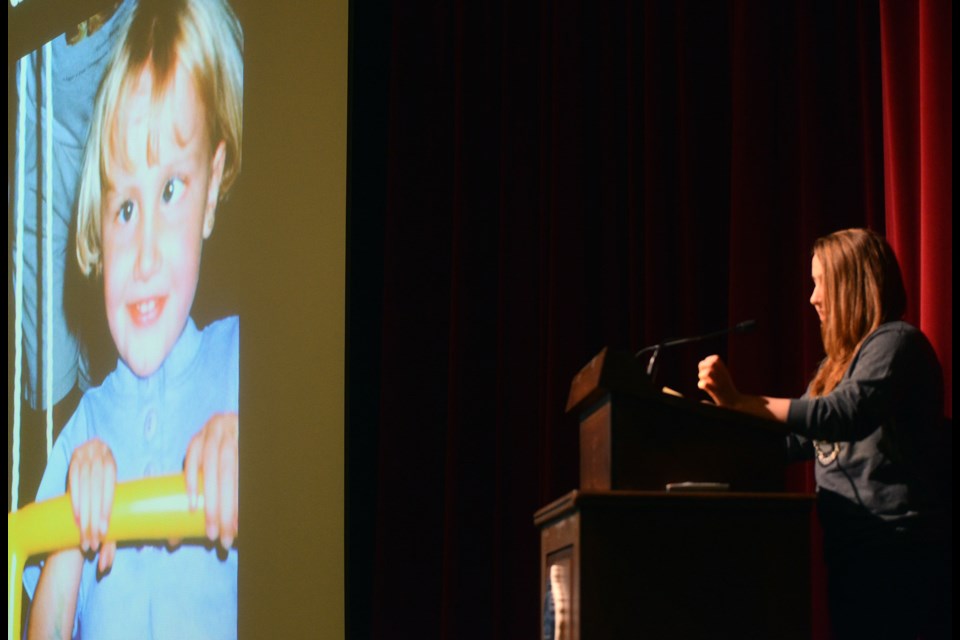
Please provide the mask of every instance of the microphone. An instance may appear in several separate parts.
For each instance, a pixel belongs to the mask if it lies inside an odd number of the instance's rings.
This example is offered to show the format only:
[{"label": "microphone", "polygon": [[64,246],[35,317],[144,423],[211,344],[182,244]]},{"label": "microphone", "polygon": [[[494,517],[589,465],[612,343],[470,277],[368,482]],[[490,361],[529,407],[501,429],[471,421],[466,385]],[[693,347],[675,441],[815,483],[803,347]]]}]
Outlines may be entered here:
[{"label": "microphone", "polygon": [[696,336],[669,340],[643,348],[634,355],[635,359],[647,352],[653,352],[648,362],[646,372],[652,382],[655,375],[657,359],[661,349],[665,348],[704,340],[732,333],[746,333],[752,331],[756,326],[756,320],[750,319],[738,323],[732,327]]}]

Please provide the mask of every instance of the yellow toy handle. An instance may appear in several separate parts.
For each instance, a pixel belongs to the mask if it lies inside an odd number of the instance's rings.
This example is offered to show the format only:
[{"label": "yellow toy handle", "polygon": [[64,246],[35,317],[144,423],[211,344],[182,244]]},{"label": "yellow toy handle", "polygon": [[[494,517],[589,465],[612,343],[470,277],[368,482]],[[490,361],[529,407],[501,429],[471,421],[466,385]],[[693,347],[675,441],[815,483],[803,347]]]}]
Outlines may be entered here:
[{"label": "yellow toy handle", "polygon": [[[118,483],[115,489],[113,507],[105,540],[118,542],[131,541],[200,538],[205,536],[205,521],[203,507],[202,478],[197,478],[200,491],[197,509],[189,511],[185,477],[182,473]],[[69,494],[41,502],[30,504],[15,512],[8,514],[8,640],[16,640],[21,636],[22,574],[26,560],[34,555],[68,548],[79,545],[79,531],[74,519]]]}]

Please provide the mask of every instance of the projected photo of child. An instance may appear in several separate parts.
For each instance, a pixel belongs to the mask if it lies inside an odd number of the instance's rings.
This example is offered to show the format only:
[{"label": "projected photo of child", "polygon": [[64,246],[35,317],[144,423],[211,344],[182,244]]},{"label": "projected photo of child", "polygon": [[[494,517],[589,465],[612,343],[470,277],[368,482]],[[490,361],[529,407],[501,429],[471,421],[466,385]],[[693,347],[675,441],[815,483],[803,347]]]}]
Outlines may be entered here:
[{"label": "projected photo of child", "polygon": [[[218,208],[239,175],[242,137],[243,37],[239,22],[225,0],[142,0],[122,3],[130,10],[113,15],[121,20],[95,96],[78,173],[75,202],[76,256],[67,256],[101,292],[107,328],[117,355],[114,369],[99,383],[86,390],[49,452],[35,501],[39,502],[68,493],[78,531],[78,546],[29,561],[23,582],[30,599],[27,637],[154,638],[229,638],[237,636],[239,317],[223,317],[199,327],[192,318],[204,246],[215,230]],[[125,543],[110,542],[109,522],[116,484],[141,478],[183,473],[191,509],[203,510],[207,539]]]}]

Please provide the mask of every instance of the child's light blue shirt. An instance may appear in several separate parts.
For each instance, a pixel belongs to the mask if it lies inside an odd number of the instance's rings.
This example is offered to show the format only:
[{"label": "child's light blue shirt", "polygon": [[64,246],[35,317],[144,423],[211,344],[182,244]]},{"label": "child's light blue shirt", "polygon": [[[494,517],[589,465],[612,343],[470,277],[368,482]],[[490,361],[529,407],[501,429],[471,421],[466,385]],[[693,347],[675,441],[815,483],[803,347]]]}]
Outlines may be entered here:
[{"label": "child's light blue shirt", "polygon": [[[70,458],[74,449],[95,436],[111,447],[117,466],[117,482],[181,472],[188,442],[215,413],[238,412],[239,370],[239,320],[232,317],[215,322],[199,332],[192,319],[159,370],[147,378],[139,378],[121,361],[101,386],[87,392],[54,446],[37,495],[38,502],[65,493]],[[73,637],[110,638],[235,638],[237,634],[237,552],[234,547],[223,560],[212,547],[185,544],[172,552],[162,545],[119,546],[111,571],[97,580],[95,559],[84,562]],[[35,564],[24,569],[24,583],[32,599],[41,567]]]}]

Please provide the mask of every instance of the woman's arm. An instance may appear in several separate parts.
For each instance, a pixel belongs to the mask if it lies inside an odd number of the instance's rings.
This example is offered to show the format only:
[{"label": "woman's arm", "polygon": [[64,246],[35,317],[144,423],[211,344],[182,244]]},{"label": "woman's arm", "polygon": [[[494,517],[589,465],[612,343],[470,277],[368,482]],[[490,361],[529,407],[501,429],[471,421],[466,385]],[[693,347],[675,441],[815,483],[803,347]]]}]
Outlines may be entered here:
[{"label": "woman's arm", "polygon": [[708,393],[717,405],[761,417],[782,422],[786,422],[790,406],[791,400],[786,398],[780,398],[743,394],[738,391],[723,361],[716,355],[710,355],[698,364],[698,387]]},{"label": "woman's arm", "polygon": [[729,406],[729,408],[757,416],[786,423],[789,410],[791,399],[741,394],[739,402]]}]

